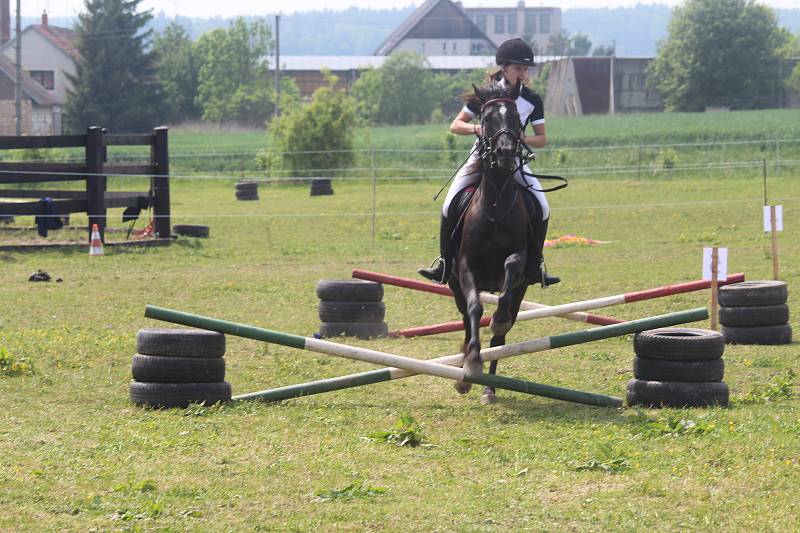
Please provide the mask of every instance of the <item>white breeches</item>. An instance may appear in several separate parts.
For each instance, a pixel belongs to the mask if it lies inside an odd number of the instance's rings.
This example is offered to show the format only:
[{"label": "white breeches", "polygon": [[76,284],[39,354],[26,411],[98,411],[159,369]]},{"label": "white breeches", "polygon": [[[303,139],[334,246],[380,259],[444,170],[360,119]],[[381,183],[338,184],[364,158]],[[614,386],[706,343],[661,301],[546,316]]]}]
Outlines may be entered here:
[{"label": "white breeches", "polygon": [[[477,161],[478,157],[476,151],[469,159],[459,170],[454,178],[444,201],[442,209],[442,213],[446,216],[450,205],[454,197],[463,189],[480,181],[480,170]],[[548,202],[544,193],[536,189],[542,189],[539,181],[534,177],[529,175],[531,171],[527,164],[522,167],[526,175],[524,178],[522,172],[518,170],[514,177],[515,181],[524,187],[531,185],[533,186],[525,189],[528,193],[533,194],[541,207],[542,213],[542,220],[547,220],[550,214]]]}]

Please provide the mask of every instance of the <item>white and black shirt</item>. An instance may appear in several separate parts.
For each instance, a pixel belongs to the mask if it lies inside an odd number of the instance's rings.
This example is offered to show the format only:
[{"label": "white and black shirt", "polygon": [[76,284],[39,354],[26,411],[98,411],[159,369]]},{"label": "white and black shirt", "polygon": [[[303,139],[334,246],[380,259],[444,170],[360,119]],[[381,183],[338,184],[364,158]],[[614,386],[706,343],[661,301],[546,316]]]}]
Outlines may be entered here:
[{"label": "white and black shirt", "polygon": [[[523,86],[515,103],[519,114],[522,128],[525,128],[528,123],[535,125],[543,124],[545,123],[543,107],[543,103],[540,96],[532,91],[528,87]],[[480,103],[476,102],[469,102],[461,109],[472,117],[480,116]],[[498,84],[503,88],[507,83],[503,77]]]}]

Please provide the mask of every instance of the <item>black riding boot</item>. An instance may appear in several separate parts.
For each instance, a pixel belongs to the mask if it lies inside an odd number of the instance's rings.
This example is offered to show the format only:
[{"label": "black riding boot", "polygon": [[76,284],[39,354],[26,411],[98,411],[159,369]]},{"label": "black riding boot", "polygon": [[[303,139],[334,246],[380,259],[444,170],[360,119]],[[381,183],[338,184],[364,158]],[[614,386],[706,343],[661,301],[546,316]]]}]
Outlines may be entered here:
[{"label": "black riding boot", "polygon": [[454,230],[454,222],[452,219],[456,217],[452,215],[448,216],[441,216],[440,233],[440,257],[435,260],[435,265],[428,268],[422,268],[418,269],[418,273],[427,279],[442,284],[446,284],[450,276],[452,266],[454,246],[452,234]]},{"label": "black riding boot", "polygon": [[540,283],[542,288],[559,283],[562,280],[558,277],[549,275],[546,270],[543,255],[544,243],[546,239],[547,230],[549,222],[549,218],[544,220],[538,219],[532,223],[535,237],[534,249],[531,251],[541,257],[541,263],[538,267],[530,266],[528,274],[528,280],[530,284]]}]

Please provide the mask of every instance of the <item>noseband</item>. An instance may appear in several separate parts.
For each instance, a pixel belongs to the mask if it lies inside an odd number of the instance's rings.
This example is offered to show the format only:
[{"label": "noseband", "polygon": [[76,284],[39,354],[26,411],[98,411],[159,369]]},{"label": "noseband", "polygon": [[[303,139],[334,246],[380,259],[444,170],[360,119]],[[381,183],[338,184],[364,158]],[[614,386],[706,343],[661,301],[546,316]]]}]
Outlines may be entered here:
[{"label": "noseband", "polygon": [[485,133],[484,120],[485,114],[484,112],[489,106],[506,104],[514,106],[516,109],[516,104],[515,100],[508,98],[494,98],[488,100],[482,104],[481,111],[481,123],[482,135],[480,141],[480,145],[479,154],[480,158],[489,161],[490,168],[496,167],[497,163],[495,153],[495,145],[498,138],[504,134],[508,134],[512,139],[514,143],[514,153],[521,156],[521,136],[519,131],[513,131],[508,128],[501,128],[488,138]]}]

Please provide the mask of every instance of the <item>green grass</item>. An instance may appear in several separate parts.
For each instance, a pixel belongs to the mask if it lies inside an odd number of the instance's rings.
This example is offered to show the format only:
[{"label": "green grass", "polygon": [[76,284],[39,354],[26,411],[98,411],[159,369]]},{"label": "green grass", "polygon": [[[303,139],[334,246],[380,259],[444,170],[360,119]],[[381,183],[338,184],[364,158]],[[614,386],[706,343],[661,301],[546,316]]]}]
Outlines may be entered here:
[{"label": "green grass", "polygon": [[[354,266],[411,277],[437,253],[438,205],[429,201],[437,183],[379,182],[374,241],[369,183],[334,182],[335,196],[309,198],[307,187],[261,187],[259,202],[235,202],[231,181],[176,180],[172,190],[174,222],[209,224],[211,239],[181,238],[169,248],[110,250],[101,258],[89,258],[86,251],[0,252],[0,348],[7,365],[25,363],[25,372],[0,372],[0,531],[109,530],[420,531],[619,530],[787,531],[796,529],[800,480],[800,403],[797,396],[798,346],[727,346],[724,360],[733,403],[729,409],[664,410],[602,409],[500,391],[498,405],[480,406],[478,390],[460,397],[446,381],[423,376],[268,405],[257,403],[158,411],[133,407],[126,396],[137,329],[170,326],[143,318],[144,305],[152,304],[311,336],[318,327],[314,286],[318,279],[346,279]],[[771,277],[770,240],[761,230],[762,181],[758,171],[715,179],[701,173],[642,178],[582,178],[550,197],[553,209],[550,235],[576,234],[612,242],[598,246],[557,248],[546,252],[548,266],[565,281],[549,290],[529,289],[528,299],[554,305],[699,278],[702,246],[728,246],[730,271],[744,271],[751,280]],[[621,397],[631,373],[632,346],[629,336],[501,361],[500,374]],[[228,336],[227,375],[235,394],[371,369],[369,365]],[[793,328],[798,332],[800,241],[793,236],[800,221],[800,173],[786,169],[770,179],[770,198],[785,206],[785,231],[780,235],[782,278],[788,281]],[[387,286],[384,297],[390,329],[450,320],[457,316],[453,302],[445,298]],[[459,351],[460,333],[432,337],[345,342],[423,359]],[[598,311],[626,319],[706,305],[708,293],[692,293]],[[508,337],[509,342],[581,329],[582,325],[554,318],[517,324]],[[421,446],[398,446],[367,438],[383,434],[421,437]],[[29,283],[27,275],[41,267],[63,283]]]}]

